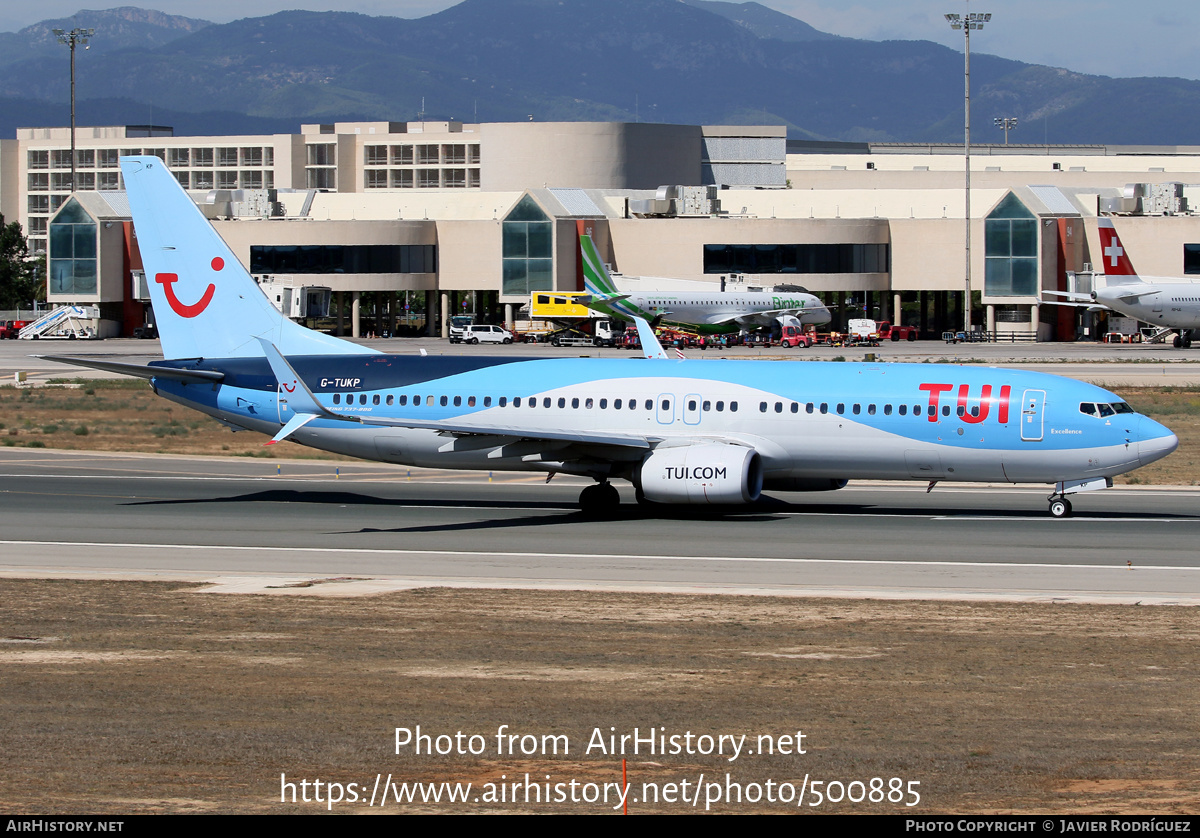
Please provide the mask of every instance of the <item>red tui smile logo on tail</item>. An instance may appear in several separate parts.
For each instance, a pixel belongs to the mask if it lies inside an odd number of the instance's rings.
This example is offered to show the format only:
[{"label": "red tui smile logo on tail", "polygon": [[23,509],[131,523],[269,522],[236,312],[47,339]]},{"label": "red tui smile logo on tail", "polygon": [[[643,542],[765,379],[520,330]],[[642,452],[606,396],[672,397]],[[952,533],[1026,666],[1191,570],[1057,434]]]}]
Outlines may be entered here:
[{"label": "red tui smile logo on tail", "polygon": [[[205,310],[213,298],[215,291],[215,285],[210,283],[198,301],[192,304],[185,304],[177,297],[173,285],[180,279],[176,273],[157,273],[154,280],[163,286],[164,292],[168,303],[174,312],[185,318],[194,318]],[[224,265],[223,259],[217,257],[212,260],[211,266],[215,272],[222,269]]]}]

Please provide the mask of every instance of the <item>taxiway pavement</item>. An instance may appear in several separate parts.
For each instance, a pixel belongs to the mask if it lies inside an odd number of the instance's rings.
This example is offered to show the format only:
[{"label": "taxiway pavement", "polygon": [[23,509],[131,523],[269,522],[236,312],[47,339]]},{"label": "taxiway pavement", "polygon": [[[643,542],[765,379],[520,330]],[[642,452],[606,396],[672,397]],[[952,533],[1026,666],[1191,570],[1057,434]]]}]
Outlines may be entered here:
[{"label": "taxiway pavement", "polygon": [[[1046,514],[1046,488],[941,485],[928,495],[919,484],[864,483],[833,493],[777,495],[771,503],[715,515],[711,510],[638,507],[629,491],[616,519],[591,521],[575,509],[580,480],[527,475],[448,472],[371,464],[56,452],[16,449],[0,451],[0,575],[211,580],[229,590],[358,593],[418,586],[445,586],[672,591],[749,594],[1200,604],[1200,491],[1184,488],[1122,488],[1076,496],[1074,518],[1056,521]],[[309,588],[315,580],[339,580]]]}]

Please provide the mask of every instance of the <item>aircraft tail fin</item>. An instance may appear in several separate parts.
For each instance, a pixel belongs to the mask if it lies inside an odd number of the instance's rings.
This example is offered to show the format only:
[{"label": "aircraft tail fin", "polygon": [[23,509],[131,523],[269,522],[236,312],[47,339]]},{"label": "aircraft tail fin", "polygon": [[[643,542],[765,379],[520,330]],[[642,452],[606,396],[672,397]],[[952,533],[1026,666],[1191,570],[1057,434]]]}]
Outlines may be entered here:
[{"label": "aircraft tail fin", "polygon": [[374,350],[306,329],[282,315],[258,288],[257,284],[158,157],[122,157],[120,163],[134,222],[135,233],[149,287],[165,359],[198,358],[261,357],[264,353],[258,338],[266,339],[286,355],[315,354],[377,354]]},{"label": "aircraft tail fin", "polygon": [[606,296],[618,294],[618,292],[607,271],[590,236],[586,235],[580,235],[580,243],[583,265],[585,288],[590,294]]},{"label": "aircraft tail fin", "polygon": [[1110,218],[1102,217],[1097,220],[1103,268],[1109,286],[1117,285],[1138,284],[1143,282],[1135,270]]}]

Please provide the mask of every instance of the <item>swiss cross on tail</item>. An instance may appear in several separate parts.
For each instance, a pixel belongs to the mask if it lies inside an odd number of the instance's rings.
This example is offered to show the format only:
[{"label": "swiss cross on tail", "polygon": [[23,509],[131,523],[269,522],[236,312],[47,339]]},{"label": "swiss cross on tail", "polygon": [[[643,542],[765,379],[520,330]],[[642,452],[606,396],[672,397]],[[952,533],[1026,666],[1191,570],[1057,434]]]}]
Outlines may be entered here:
[{"label": "swiss cross on tail", "polygon": [[1104,271],[1108,276],[1131,276],[1136,274],[1110,218],[1099,218],[1098,227]]}]

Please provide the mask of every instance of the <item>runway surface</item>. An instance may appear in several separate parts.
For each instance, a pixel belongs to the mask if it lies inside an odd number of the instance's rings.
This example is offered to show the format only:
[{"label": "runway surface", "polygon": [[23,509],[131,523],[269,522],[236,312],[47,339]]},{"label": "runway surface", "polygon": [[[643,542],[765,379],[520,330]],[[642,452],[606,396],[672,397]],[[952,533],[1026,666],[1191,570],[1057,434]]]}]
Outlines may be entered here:
[{"label": "runway surface", "polygon": [[1200,604],[1200,492],[1183,488],[1121,488],[1075,496],[1075,518],[1055,521],[1046,514],[1046,487],[940,486],[927,495],[922,484],[865,484],[826,494],[780,494],[767,504],[715,514],[710,509],[638,507],[626,485],[618,518],[600,521],[586,519],[574,506],[582,481],[559,477],[547,485],[541,475],[462,473],[347,463],[75,453],[12,449],[0,451],[0,575],[213,580],[229,591],[279,591],[276,586],[343,578],[320,589],[347,595],[414,586],[443,586],[682,591],[717,593]]}]

